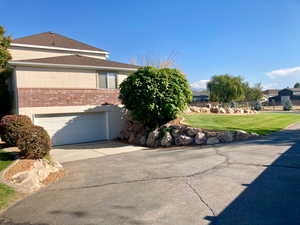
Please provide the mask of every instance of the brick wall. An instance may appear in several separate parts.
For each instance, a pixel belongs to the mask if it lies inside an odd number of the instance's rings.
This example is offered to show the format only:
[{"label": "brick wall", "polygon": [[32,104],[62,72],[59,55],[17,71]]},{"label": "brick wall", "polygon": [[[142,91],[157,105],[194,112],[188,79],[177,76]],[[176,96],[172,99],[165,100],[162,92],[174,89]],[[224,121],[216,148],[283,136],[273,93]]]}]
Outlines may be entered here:
[{"label": "brick wall", "polygon": [[118,99],[119,93],[119,89],[70,89],[50,88],[52,89],[44,88],[18,88],[18,98],[19,107],[39,107],[62,106],[72,106],[91,105],[114,104],[120,104],[120,100]]}]

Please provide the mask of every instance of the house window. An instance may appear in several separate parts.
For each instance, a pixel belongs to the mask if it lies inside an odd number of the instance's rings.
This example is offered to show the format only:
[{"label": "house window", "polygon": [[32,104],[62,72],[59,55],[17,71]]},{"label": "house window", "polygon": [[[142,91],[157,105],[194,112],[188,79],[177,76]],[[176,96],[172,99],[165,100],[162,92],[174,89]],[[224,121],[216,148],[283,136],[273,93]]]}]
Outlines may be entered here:
[{"label": "house window", "polygon": [[117,73],[109,72],[100,72],[98,78],[99,76],[98,83],[98,88],[108,88],[113,89],[117,88]]}]

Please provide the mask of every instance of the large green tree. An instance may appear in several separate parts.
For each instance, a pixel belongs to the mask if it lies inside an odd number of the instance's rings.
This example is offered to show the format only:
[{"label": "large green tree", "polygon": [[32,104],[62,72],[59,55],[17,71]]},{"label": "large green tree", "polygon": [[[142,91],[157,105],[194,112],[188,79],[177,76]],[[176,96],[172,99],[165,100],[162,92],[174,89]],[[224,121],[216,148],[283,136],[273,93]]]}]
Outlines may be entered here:
[{"label": "large green tree", "polygon": [[300,83],[298,81],[294,86],[294,88],[300,88]]},{"label": "large green tree", "polygon": [[148,66],[139,68],[136,72],[132,73],[120,86],[120,99],[125,106],[131,113],[134,119],[139,121],[146,125],[153,127],[163,124],[175,118],[180,111],[184,110],[186,106],[191,100],[191,92],[187,81],[185,75],[176,69],[164,68],[160,69]]},{"label": "large green tree", "polygon": [[247,82],[243,83],[245,84],[245,101],[260,101],[262,99],[263,95],[262,87],[260,83],[255,84],[253,87],[250,87],[250,86]]},{"label": "large green tree", "polygon": [[210,100],[213,101],[225,103],[230,103],[228,102],[243,100],[245,97],[245,86],[243,82],[243,79],[239,76],[233,76],[226,74],[224,75],[216,75],[212,77],[211,81],[208,82],[207,87],[210,93]]},{"label": "large green tree", "polygon": [[11,55],[8,50],[8,48],[11,42],[11,37],[9,36],[5,36],[5,30],[1,25],[0,27],[0,118],[4,115],[8,113],[10,111],[11,101],[11,97],[8,90],[8,85],[7,87],[6,81],[9,77],[10,76],[12,71],[8,66],[8,61],[11,60]]}]

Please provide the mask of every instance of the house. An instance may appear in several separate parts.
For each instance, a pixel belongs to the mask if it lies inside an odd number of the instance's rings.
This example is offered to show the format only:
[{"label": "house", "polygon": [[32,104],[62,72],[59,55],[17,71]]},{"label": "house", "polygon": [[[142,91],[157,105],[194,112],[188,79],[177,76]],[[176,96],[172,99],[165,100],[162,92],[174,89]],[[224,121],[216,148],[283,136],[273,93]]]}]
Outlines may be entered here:
[{"label": "house", "polygon": [[279,105],[281,104],[288,99],[295,105],[300,105],[300,88],[286,88],[281,90],[280,90],[277,95],[269,98],[269,103]]},{"label": "house", "polygon": [[32,119],[34,124],[44,127],[48,132],[52,139],[53,145],[59,145],[113,139],[118,136],[122,125],[121,115],[122,109],[120,105],[118,88],[121,82],[127,77],[129,73],[136,71],[138,67],[134,65],[111,61],[108,60],[109,52],[105,50],[74,40],[52,32],[47,32],[19,38],[13,40],[9,49],[13,59],[9,62],[10,66],[14,68],[14,73],[10,83],[11,90],[15,96],[13,113],[27,115]]},{"label": "house", "polygon": [[278,95],[279,90],[275,89],[268,89],[263,91],[264,96],[268,97],[266,98],[272,97]]},{"label": "house", "polygon": [[192,91],[192,102],[208,102],[209,100],[209,94],[207,92],[203,91]]}]

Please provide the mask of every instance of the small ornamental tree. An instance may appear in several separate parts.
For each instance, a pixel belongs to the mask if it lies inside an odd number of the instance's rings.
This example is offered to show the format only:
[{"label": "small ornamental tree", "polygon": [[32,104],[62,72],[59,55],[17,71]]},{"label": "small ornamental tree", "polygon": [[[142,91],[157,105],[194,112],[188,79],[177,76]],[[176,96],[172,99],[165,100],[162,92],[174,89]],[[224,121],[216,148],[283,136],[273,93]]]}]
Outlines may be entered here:
[{"label": "small ornamental tree", "polygon": [[288,99],[284,101],[283,104],[283,110],[285,111],[289,111],[293,109],[293,105],[290,99]]},{"label": "small ornamental tree", "polygon": [[147,66],[149,67],[142,67],[128,77],[120,86],[120,99],[127,109],[130,110],[133,119],[137,120],[148,126],[153,127],[163,124],[171,120],[175,119],[177,114],[185,109],[187,105],[191,100],[191,92],[187,81],[185,75],[176,69],[165,68],[159,69]]}]

